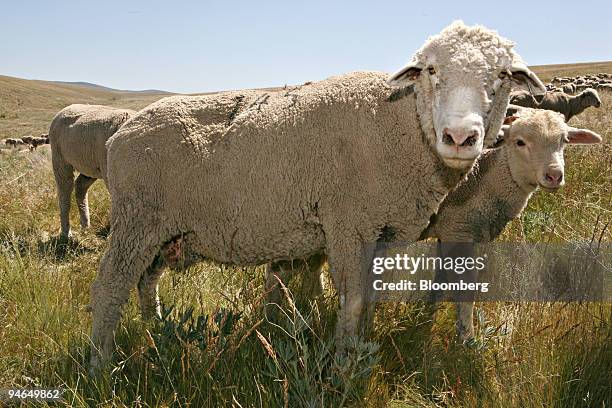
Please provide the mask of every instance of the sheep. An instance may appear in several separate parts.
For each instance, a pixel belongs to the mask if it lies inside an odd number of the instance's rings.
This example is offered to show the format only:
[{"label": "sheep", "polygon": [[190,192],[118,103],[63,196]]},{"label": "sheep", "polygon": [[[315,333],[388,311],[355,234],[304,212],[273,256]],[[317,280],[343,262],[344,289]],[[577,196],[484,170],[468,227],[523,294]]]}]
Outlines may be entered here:
[{"label": "sheep", "polygon": [[572,94],[576,92],[576,86],[572,83],[568,83],[564,85],[563,84],[562,91],[567,94]]},{"label": "sheep", "polygon": [[[70,197],[74,187],[82,228],[89,228],[90,222],[87,192],[90,186],[98,179],[106,180],[106,153],[105,142],[136,112],[128,109],[120,109],[98,105],[91,105],[73,104],[60,111],[54,118],[50,126],[48,137],[51,146],[52,160],[52,165],[57,187],[60,212],[61,237],[66,238],[70,235],[69,215],[71,203]],[[74,181],[74,171],[80,173]]]},{"label": "sheep", "polygon": [[510,104],[524,107],[533,108],[537,108],[539,102],[531,92],[524,90],[519,91],[515,91],[511,93],[510,98]]},{"label": "sheep", "polygon": [[9,138],[8,138],[4,140],[6,146],[13,147],[22,146],[26,144],[21,139]]},{"label": "sheep", "polygon": [[543,99],[537,106],[537,108],[551,110],[561,113],[565,116],[566,121],[568,121],[574,116],[579,114],[592,105],[597,108],[601,106],[601,101],[596,90],[589,88],[574,96],[563,93],[548,93],[544,95]]},{"label": "sheep", "polygon": [[[519,217],[531,196],[539,187],[547,192],[555,191],[564,184],[564,170],[563,149],[568,144],[590,144],[602,142],[601,136],[589,130],[573,128],[566,124],[562,115],[551,111],[535,109],[520,109],[516,115],[509,117],[510,125],[506,127],[501,148],[488,150],[480,157],[477,164],[466,180],[447,196],[421,238],[437,238],[443,242],[467,243],[472,242],[489,242],[498,237],[508,223],[515,218]],[[473,302],[457,302],[457,329],[460,339],[465,340],[473,336]]]},{"label": "sheep", "polygon": [[365,331],[372,311],[370,303],[366,310],[362,263],[363,243],[376,241],[383,231],[392,231],[395,240],[416,240],[448,192],[466,175],[486,144],[495,140],[503,122],[512,84],[544,92],[543,84],[514,53],[512,43],[482,26],[468,27],[458,21],[427,41],[408,65],[389,77],[383,73],[359,72],[331,78],[287,92],[242,91],[198,96],[175,96],[162,99],[137,113],[108,141],[107,182],[111,197],[111,237],[91,290],[92,324],[90,371],[94,374],[112,354],[112,336],[132,288],[138,288],[141,311],[145,318],[159,312],[155,289],[160,273],[150,266],[163,246],[182,235],[185,246],[215,261],[240,265],[256,265],[305,257],[323,252],[329,260],[334,284],[340,295],[336,340],[340,351],[342,339]]},{"label": "sheep", "polygon": [[45,144],[49,144],[49,139],[47,134],[44,134],[40,137],[35,137],[31,135],[22,137],[22,139],[21,139],[25,144],[29,145],[30,151],[34,150],[38,149],[36,148]]}]

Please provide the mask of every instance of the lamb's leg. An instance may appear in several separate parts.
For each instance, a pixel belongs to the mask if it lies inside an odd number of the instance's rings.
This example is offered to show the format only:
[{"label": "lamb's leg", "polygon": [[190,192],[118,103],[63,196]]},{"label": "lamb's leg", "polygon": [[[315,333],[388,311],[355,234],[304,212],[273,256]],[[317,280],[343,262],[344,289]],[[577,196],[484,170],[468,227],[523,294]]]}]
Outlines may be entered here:
[{"label": "lamb's leg", "polygon": [[74,170],[72,166],[64,162],[60,155],[53,151],[52,156],[52,162],[53,170],[58,192],[58,198],[60,213],[61,237],[68,237],[70,233],[69,214],[70,216],[71,195],[74,184]]},{"label": "lamb's leg", "polygon": [[271,320],[275,320],[278,313],[278,305],[280,305],[282,300],[282,295],[279,280],[285,285],[287,284],[296,273],[301,266],[297,266],[300,261],[280,261],[267,264],[265,271],[265,289],[267,296],[265,310],[266,316]]},{"label": "lamb's leg", "polygon": [[[109,360],[112,354],[114,332],[121,316],[121,308],[127,302],[131,289],[136,287],[142,275],[152,263],[161,246],[158,238],[160,234],[154,230],[156,223],[144,219],[138,215],[126,216],[122,214],[123,218],[113,220],[113,232],[110,237],[109,247],[101,261],[98,275],[91,288],[92,323],[90,372],[94,374]],[[133,226],[134,220],[138,220],[138,224]]]},{"label": "lamb's leg", "polygon": [[88,199],[87,192],[90,187],[97,179],[86,176],[80,173],[75,182],[75,192],[77,204],[79,210],[80,218],[80,223],[82,228],[89,228],[90,224],[90,220],[88,203]]},{"label": "lamb's leg", "polygon": [[325,255],[321,254],[317,254],[310,257],[307,261],[307,270],[303,271],[307,275],[304,275],[302,287],[302,293],[305,293],[309,297],[314,297],[319,296],[323,293],[323,289],[321,281],[322,270],[326,261]]}]

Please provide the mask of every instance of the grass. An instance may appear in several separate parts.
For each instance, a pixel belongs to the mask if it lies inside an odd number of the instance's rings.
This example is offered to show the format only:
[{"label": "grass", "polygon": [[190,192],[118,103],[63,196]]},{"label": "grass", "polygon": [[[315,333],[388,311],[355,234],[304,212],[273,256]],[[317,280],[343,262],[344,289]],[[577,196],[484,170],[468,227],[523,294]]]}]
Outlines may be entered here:
[{"label": "grass", "polygon": [[[596,303],[479,303],[476,341],[469,345],[458,344],[454,338],[454,313],[451,305],[402,304],[382,303],[377,310],[374,332],[369,341],[346,339],[352,352],[347,359],[334,359],[331,345],[337,300],[330,291],[315,303],[289,292],[277,325],[266,320],[262,312],[263,276],[262,268],[242,268],[205,263],[180,271],[168,271],[161,280],[160,294],[165,304],[164,318],[156,322],[141,321],[134,296],[129,302],[116,334],[117,352],[112,372],[94,381],[87,374],[89,325],[89,287],[104,249],[109,199],[103,184],[98,182],[91,189],[92,228],[65,244],[57,240],[59,222],[49,151],[44,148],[30,154],[14,152],[0,156],[0,311],[0,387],[64,387],[64,406],[157,407],[323,407],[356,406],[405,408],[417,407],[609,407],[612,402],[612,305]],[[520,219],[507,226],[501,241],[560,242],[599,239],[611,242],[612,196],[612,93],[602,94],[603,108],[589,110],[572,120],[572,125],[591,128],[604,136],[605,144],[587,148],[571,147],[566,150],[567,186],[558,194],[537,193]],[[27,89],[22,110],[8,111],[31,123],[23,128],[42,129],[59,105],[50,102],[55,90],[36,100],[39,89]],[[95,99],[97,103],[109,103],[102,97],[75,94],[57,97],[66,103]],[[0,119],[0,135],[12,137],[17,121]],[[121,107],[145,102],[118,97],[113,103]],[[78,215],[73,210],[71,223],[78,226]],[[7,88],[0,80],[0,96]],[[44,111],[40,116],[33,111],[36,106]]]}]

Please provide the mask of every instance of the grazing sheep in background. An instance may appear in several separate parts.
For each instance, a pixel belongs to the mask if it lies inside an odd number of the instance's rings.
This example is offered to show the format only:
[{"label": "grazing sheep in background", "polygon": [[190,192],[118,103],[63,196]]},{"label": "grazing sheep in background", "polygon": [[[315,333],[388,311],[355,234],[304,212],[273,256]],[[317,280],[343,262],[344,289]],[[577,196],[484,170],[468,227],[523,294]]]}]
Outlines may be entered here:
[{"label": "grazing sheep in background", "polygon": [[[511,220],[520,216],[533,192],[539,187],[547,191],[554,191],[564,184],[564,170],[563,149],[568,144],[591,144],[600,142],[602,137],[589,130],[572,128],[565,123],[562,115],[547,110],[520,109],[517,114],[518,118],[510,125],[505,127],[505,134],[501,148],[486,151],[479,160],[473,172],[452,192],[446,198],[429,226],[423,233],[422,238],[437,238],[441,241],[450,243],[487,242],[494,240]],[[464,340],[473,336],[473,303],[465,302],[457,302],[457,327],[460,338]]]},{"label": "grazing sheep in background", "polygon": [[564,85],[563,84],[562,91],[568,94],[572,94],[576,92],[576,86],[572,83],[568,83]]},{"label": "grazing sheep in background", "polygon": [[153,290],[160,275],[149,268],[162,247],[178,236],[184,237],[184,245],[215,261],[243,265],[257,265],[324,253],[329,259],[333,281],[339,293],[340,307],[335,339],[359,334],[362,314],[371,317],[371,304],[366,305],[367,288],[363,279],[363,243],[375,242],[384,231],[393,231],[395,240],[416,240],[445,196],[467,174],[485,144],[496,139],[504,118],[512,83],[544,92],[543,83],[516,57],[511,42],[480,26],[468,27],[458,21],[427,41],[408,65],[390,77],[390,83],[403,88],[392,90],[381,73],[354,73],[332,78],[287,92],[268,93],[249,91],[203,96],[167,97],[139,112],[108,141],[108,185],[110,192],[112,233],[91,292],[92,309],[91,366],[92,374],[112,355],[113,333],[132,288],[138,287],[143,315],[159,312]]},{"label": "grazing sheep in background", "polygon": [[15,147],[25,145],[25,144],[22,139],[8,138],[4,140],[5,145],[11,147]]},{"label": "grazing sheep in background", "polygon": [[45,144],[49,144],[49,139],[48,137],[45,133],[44,135],[40,137],[29,136],[25,136],[21,139],[25,144],[29,145],[31,151],[38,149],[36,148]]},{"label": "grazing sheep in background", "polygon": [[537,108],[551,110],[561,113],[565,116],[566,121],[569,121],[572,117],[581,113],[586,109],[591,106],[598,108],[601,106],[601,101],[596,90],[589,88],[574,96],[568,95],[564,93],[547,93],[542,100],[537,106]]},{"label": "grazing sheep in background", "polygon": [[519,91],[515,91],[511,93],[510,98],[510,104],[524,107],[533,108],[537,108],[539,103],[531,92],[524,90]]},{"label": "grazing sheep in background", "polygon": [[[81,227],[86,228],[90,225],[87,191],[92,184],[99,178],[106,179],[106,150],[105,143],[136,111],[121,109],[98,105],[91,105],[73,104],[63,109],[56,115],[51,124],[48,136],[52,154],[52,164],[58,192],[61,226],[61,236],[66,237],[70,234],[69,216],[71,201],[71,194],[74,187],[77,204],[79,209]],[[81,174],[74,181],[74,175],[75,171]]]}]

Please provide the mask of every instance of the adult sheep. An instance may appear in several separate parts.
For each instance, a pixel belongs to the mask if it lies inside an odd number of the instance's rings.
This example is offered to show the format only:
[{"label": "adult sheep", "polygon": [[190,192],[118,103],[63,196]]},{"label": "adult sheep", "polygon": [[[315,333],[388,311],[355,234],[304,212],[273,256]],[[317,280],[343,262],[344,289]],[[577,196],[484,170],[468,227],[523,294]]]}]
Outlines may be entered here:
[{"label": "adult sheep", "polygon": [[186,246],[215,261],[243,265],[253,265],[326,253],[340,300],[336,339],[358,334],[365,305],[365,288],[363,284],[362,244],[376,241],[384,231],[393,231],[395,239],[416,240],[448,192],[466,175],[486,144],[496,138],[504,118],[512,82],[544,92],[544,85],[516,56],[511,42],[482,27],[468,27],[458,21],[427,41],[410,63],[389,78],[390,83],[403,89],[390,88],[383,73],[362,72],[335,77],[287,92],[267,93],[245,91],[203,96],[167,97],[139,112],[108,141],[108,183],[111,196],[111,236],[91,293],[93,323],[91,365],[93,373],[111,355],[113,334],[131,289],[138,286],[140,305],[145,315],[158,310],[154,292],[159,274],[150,267],[163,245],[181,235]]},{"label": "adult sheep", "polygon": [[563,114],[566,120],[569,121],[572,117],[581,113],[587,108],[592,106],[597,108],[601,106],[601,101],[596,90],[589,88],[574,96],[566,94],[562,92],[548,93],[543,97],[542,101],[538,104],[537,108],[555,111]]},{"label": "adult sheep", "polygon": [[[442,242],[454,243],[489,242],[498,237],[509,222],[520,216],[533,192],[540,188],[547,192],[555,191],[565,183],[563,151],[568,144],[592,144],[601,142],[601,136],[587,129],[578,129],[567,125],[562,115],[552,111],[536,109],[520,109],[514,116],[510,117],[511,124],[504,127],[504,135],[501,148],[485,151],[468,177],[445,199],[428,227],[423,233],[421,238],[437,238]],[[458,302],[456,306],[457,310],[457,329],[459,337],[463,340],[473,337],[473,302]]]},{"label": "adult sheep", "polygon": [[[98,105],[73,104],[60,111],[54,118],[51,124],[48,136],[52,154],[52,165],[58,191],[58,197],[60,212],[61,236],[66,237],[70,234],[69,216],[72,190],[74,189],[77,203],[79,210],[81,227],[87,228],[90,224],[87,190],[98,179],[106,179],[106,150],[105,143],[136,111],[121,109]],[[80,173],[75,182],[74,175],[75,171]]]}]

